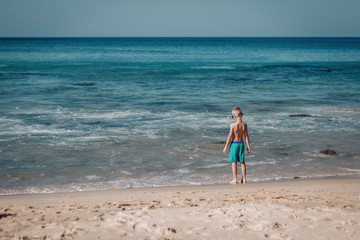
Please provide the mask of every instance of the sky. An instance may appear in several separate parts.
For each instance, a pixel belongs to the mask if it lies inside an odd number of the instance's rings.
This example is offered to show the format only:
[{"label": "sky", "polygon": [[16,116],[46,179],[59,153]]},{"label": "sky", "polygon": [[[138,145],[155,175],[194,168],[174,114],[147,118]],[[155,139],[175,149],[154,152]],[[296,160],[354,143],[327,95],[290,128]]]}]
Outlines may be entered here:
[{"label": "sky", "polygon": [[354,37],[360,37],[360,0],[354,0],[0,0],[0,37],[341,37],[345,36]]}]

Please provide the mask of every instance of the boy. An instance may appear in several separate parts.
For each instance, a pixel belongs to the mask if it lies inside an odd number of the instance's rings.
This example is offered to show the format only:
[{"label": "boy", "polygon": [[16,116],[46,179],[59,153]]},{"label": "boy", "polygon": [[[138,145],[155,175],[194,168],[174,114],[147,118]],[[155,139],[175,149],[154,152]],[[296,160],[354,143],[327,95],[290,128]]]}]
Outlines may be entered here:
[{"label": "boy", "polygon": [[[237,184],[237,162],[240,162],[241,167],[242,171],[242,178],[240,182],[246,185],[246,168],[244,154],[244,147],[243,136],[245,136],[246,143],[247,147],[247,152],[250,153],[250,145],[248,133],[247,124],[241,121],[243,116],[242,111],[240,107],[233,107],[232,113],[235,123],[230,125],[230,131],[227,139],[226,144],[223,150],[224,154],[225,154],[228,147],[230,145],[228,161],[233,163],[232,164],[233,180],[229,184]],[[231,145],[230,142],[231,140]]]}]

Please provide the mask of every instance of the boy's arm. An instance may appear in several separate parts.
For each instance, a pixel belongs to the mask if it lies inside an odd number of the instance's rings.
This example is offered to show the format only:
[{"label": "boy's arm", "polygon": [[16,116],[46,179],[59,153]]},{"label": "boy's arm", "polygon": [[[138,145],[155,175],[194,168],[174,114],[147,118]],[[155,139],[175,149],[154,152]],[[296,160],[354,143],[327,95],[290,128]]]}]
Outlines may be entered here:
[{"label": "boy's arm", "polygon": [[250,147],[250,142],[248,134],[248,131],[247,124],[245,124],[245,129],[244,133],[247,146],[247,150],[249,154],[251,152]]},{"label": "boy's arm", "polygon": [[233,138],[233,130],[231,124],[230,126],[230,131],[227,139],[226,144],[223,150],[224,153],[226,153],[226,151],[232,138]]}]

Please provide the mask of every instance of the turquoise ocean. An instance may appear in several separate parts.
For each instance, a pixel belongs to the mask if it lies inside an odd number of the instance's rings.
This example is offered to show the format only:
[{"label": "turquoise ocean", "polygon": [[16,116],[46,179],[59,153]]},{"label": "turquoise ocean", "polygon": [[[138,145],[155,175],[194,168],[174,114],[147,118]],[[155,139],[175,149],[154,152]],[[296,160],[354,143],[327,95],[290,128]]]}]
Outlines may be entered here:
[{"label": "turquoise ocean", "polygon": [[[231,111],[234,106],[241,106],[244,114],[243,120],[248,124],[252,152],[246,156],[248,182],[288,180],[346,176],[351,177],[360,175],[360,38],[0,38],[0,195],[26,193],[60,192],[167,186],[222,184],[232,179],[231,167],[222,151],[232,120]],[[324,155],[319,151],[332,148],[336,155]]]}]

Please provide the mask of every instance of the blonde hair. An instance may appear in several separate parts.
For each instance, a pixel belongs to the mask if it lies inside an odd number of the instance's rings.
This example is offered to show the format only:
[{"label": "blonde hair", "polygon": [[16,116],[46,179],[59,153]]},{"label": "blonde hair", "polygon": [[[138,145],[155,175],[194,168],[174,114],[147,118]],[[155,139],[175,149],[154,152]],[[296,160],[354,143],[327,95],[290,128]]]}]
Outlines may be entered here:
[{"label": "blonde hair", "polygon": [[239,116],[242,115],[242,109],[239,107],[234,107],[232,111],[232,114],[235,116],[241,117]]}]

